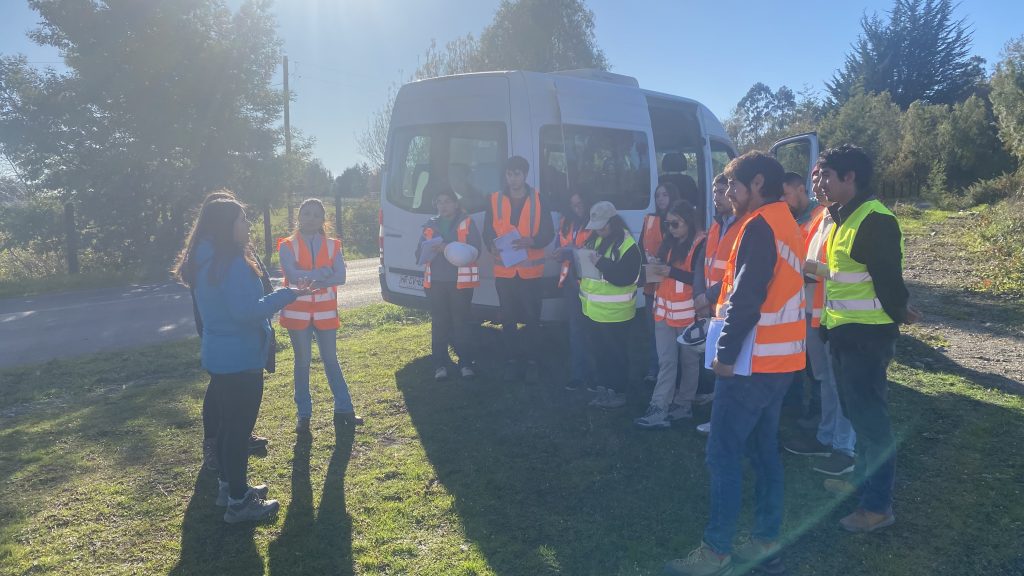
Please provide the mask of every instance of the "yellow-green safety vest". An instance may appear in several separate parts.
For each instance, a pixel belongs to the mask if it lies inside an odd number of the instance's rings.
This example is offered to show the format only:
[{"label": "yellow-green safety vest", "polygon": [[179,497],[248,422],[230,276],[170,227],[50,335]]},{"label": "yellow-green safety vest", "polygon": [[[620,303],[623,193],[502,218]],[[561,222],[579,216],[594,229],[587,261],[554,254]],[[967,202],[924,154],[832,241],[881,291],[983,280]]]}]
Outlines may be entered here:
[{"label": "yellow-green safety vest", "polygon": [[[620,322],[631,320],[635,316],[636,294],[636,279],[630,284],[626,286],[617,286],[603,279],[582,278],[580,284],[580,296],[583,314],[595,322],[607,323]],[[620,259],[628,249],[635,245],[634,239],[627,233],[617,252],[616,259]],[[595,245],[595,250],[607,258],[611,258],[611,245],[602,251],[601,246],[604,239],[598,238]]]},{"label": "yellow-green safety vest", "polygon": [[[850,323],[877,325],[894,323],[893,319],[886,313],[877,297],[872,278],[865,265],[852,259],[851,254],[860,225],[868,215],[875,212],[895,217],[892,212],[876,198],[863,203],[840,225],[834,226],[828,242],[827,254],[829,271],[826,283],[826,300],[821,322],[827,329]],[[901,232],[900,248],[902,259],[903,241]]]}]

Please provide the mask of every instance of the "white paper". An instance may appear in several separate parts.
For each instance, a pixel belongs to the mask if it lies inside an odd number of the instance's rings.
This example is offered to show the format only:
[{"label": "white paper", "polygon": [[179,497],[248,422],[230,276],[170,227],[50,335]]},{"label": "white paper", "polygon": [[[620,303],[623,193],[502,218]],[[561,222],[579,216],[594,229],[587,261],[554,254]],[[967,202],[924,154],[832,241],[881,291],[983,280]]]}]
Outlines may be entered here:
[{"label": "white paper", "polygon": [[517,229],[514,229],[506,234],[495,238],[494,243],[501,256],[503,266],[508,267],[514,266],[528,259],[528,255],[525,249],[513,247],[513,242],[521,238],[521,236]]},{"label": "white paper", "polygon": [[[712,369],[712,361],[716,358],[718,350],[718,342],[721,336],[725,322],[725,318],[712,318],[709,323],[705,344],[705,368]],[[750,330],[744,340],[734,366],[734,375],[749,376],[752,372],[752,354],[756,331],[756,326]]]},{"label": "white paper", "polygon": [[587,278],[599,280],[603,277],[600,272],[591,260],[591,255],[597,253],[592,249],[584,248],[580,248],[574,251],[576,262],[578,278]]},{"label": "white paper", "polygon": [[440,253],[434,249],[445,242],[442,237],[439,236],[423,241],[420,247],[420,255],[418,261],[418,265],[424,265],[429,262],[430,262]]}]

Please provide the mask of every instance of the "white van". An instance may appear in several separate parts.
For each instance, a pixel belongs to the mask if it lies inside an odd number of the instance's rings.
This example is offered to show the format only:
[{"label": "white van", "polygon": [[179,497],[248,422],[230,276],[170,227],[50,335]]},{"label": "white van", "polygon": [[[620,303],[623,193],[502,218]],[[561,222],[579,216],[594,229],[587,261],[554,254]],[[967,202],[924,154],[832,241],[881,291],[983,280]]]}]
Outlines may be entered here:
[{"label": "white van", "polygon": [[[382,180],[380,222],[380,281],[383,298],[388,302],[425,309],[422,267],[417,265],[414,254],[423,224],[435,213],[432,200],[438,187],[450,185],[462,194],[460,201],[480,229],[490,193],[502,189],[505,159],[516,154],[530,162],[527,184],[538,189],[558,224],[558,210],[566,205],[567,191],[580,189],[594,202],[607,199],[616,206],[635,237],[639,234],[644,215],[654,210],[653,194],[659,180],[674,181],[710,224],[711,181],[737,153],[722,125],[707,107],[693,100],[641,89],[634,78],[596,70],[576,70],[552,73],[517,71],[476,73],[423,80],[403,85],[395,100],[386,149],[386,167]],[[483,250],[480,258],[481,286],[474,291],[474,309],[483,318],[496,318],[497,302],[490,255]],[[560,318],[560,297],[556,289],[558,264],[551,260],[546,266],[542,321]],[[807,156],[806,175],[817,153],[817,140],[811,135],[788,139],[784,143],[792,158]]]}]

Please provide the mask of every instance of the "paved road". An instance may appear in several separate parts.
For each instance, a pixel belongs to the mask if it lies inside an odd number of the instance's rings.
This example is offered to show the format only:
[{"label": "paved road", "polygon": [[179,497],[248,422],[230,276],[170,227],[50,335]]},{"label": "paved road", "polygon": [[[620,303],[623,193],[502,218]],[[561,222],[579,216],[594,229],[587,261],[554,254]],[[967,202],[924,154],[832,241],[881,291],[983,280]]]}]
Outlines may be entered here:
[{"label": "paved road", "polygon": [[[0,368],[43,362],[53,359],[143,346],[196,336],[190,297],[187,290],[175,284],[165,283],[102,289],[17,299],[0,300]],[[343,309],[381,301],[377,272],[378,258],[349,261],[347,283],[340,291],[340,304]]]}]

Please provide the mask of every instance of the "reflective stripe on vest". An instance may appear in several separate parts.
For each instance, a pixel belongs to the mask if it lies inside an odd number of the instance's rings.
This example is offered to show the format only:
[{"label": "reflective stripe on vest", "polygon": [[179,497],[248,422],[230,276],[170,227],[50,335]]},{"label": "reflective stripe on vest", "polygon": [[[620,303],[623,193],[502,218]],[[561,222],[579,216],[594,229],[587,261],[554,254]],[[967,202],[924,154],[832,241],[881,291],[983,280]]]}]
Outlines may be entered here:
[{"label": "reflective stripe on vest", "polygon": [[[279,317],[280,326],[290,330],[305,330],[311,323],[319,330],[337,329],[340,325],[337,308],[337,292],[335,286],[316,290],[311,295],[301,296],[282,310]],[[307,271],[332,266],[335,255],[342,249],[340,240],[321,235],[321,243],[316,255],[315,261],[309,248],[299,235],[294,235],[282,240],[279,244],[279,248],[291,251],[298,269]],[[284,285],[289,286],[289,279],[284,277]]]},{"label": "reflective stripe on vest", "polygon": [[[693,289],[691,285],[666,277],[659,284],[655,294],[654,315],[655,321],[662,321],[673,327],[684,327],[692,323],[696,316],[695,306],[693,298]],[[695,264],[694,257],[696,250],[705,237],[703,233],[697,233],[694,238],[685,260],[681,263],[672,266],[687,272],[692,272]],[[670,251],[666,258],[671,262],[672,256]]]},{"label": "reflective stripe on vest", "polygon": [[[894,323],[892,319],[884,310],[876,294],[873,281],[865,265],[853,259],[851,253],[860,226],[868,215],[875,212],[892,216],[892,212],[876,199],[871,199],[861,205],[841,224],[833,228],[829,239],[827,252],[829,272],[826,288],[825,307],[821,322],[830,329],[848,323],[877,325]],[[903,249],[903,241],[901,233],[901,256]]]},{"label": "reflective stripe on vest", "polygon": [[[602,279],[582,278],[580,284],[580,298],[584,315],[594,321],[603,323],[620,322],[631,320],[635,316],[636,278],[628,286],[617,286]],[[636,244],[631,235],[627,233],[615,256],[616,260],[621,258],[627,250]],[[607,258],[612,258],[611,245],[601,251],[602,238],[598,238],[594,249]],[[640,277],[638,268],[636,277]]]},{"label": "reflective stripe on vest", "polygon": [[[498,236],[502,236],[516,229],[522,237],[535,237],[539,234],[542,209],[539,192],[535,189],[530,191],[523,204],[517,226],[511,225],[511,200],[506,193],[499,191],[491,194],[491,204],[493,217],[492,226]],[[512,267],[505,267],[500,264],[500,259],[494,263],[494,277],[510,278],[517,275],[524,279],[537,278],[543,276],[544,260],[544,247],[527,249],[527,260]]]},{"label": "reflective stripe on vest", "polygon": [[[834,223],[828,210],[823,207],[811,224],[810,231],[806,240],[807,258],[818,262],[827,263],[827,241]],[[816,282],[809,282],[806,296],[807,300],[808,312],[811,318],[811,328],[819,328],[824,306],[826,278],[815,278]]]},{"label": "reflective stripe on vest", "polygon": [[[473,288],[479,286],[480,282],[479,277],[479,270],[476,260],[467,266],[462,266],[457,268],[456,284],[457,289]],[[459,242],[464,243],[468,243],[468,237],[471,225],[471,218],[468,216],[460,222],[457,229],[457,237]],[[431,287],[431,268],[429,260],[424,266],[424,276],[423,287],[426,289]],[[424,230],[424,237],[428,240],[434,237],[434,229],[428,225]]]},{"label": "reflective stripe on vest", "polygon": [[756,325],[751,365],[753,373],[783,373],[799,371],[806,367],[806,328],[804,286],[802,269],[805,257],[803,236],[785,202],[776,201],[762,206],[744,218],[728,261],[716,312],[719,317],[728,316],[729,302],[735,286],[736,260],[743,233],[751,221],[759,216],[769,225],[775,239],[776,261],[765,299],[760,308],[760,317]]},{"label": "reflective stripe on vest", "polygon": [[720,224],[716,220],[712,225],[705,248],[705,272],[706,286],[709,287],[723,280],[729,258],[739,236],[739,232],[744,220],[750,216],[746,216],[742,219],[735,219],[722,236]]},{"label": "reflective stripe on vest", "polygon": [[[576,224],[570,223],[569,230],[565,231],[566,216],[561,218],[559,229],[559,247],[565,247],[582,248],[592,232],[581,227],[578,229]],[[574,263],[572,259],[562,260],[559,274],[558,285],[559,288],[563,287],[565,281],[568,276],[570,266]]]}]

